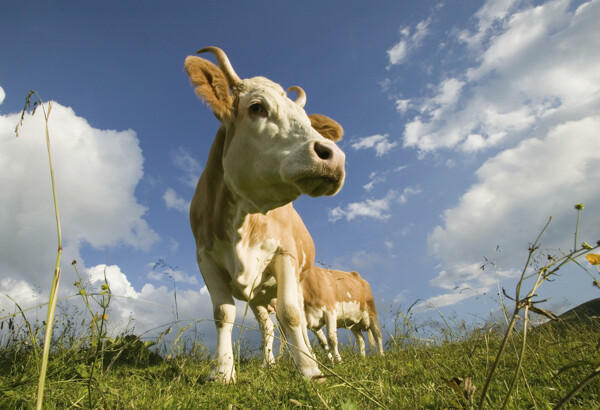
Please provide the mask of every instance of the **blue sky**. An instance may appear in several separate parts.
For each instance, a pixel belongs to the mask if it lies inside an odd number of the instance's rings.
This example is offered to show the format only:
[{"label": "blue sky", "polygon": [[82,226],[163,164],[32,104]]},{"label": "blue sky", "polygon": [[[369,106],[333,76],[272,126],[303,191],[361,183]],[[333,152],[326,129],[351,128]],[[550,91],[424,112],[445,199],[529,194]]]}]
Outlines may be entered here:
[{"label": "blue sky", "polygon": [[[44,100],[53,100],[50,127],[64,237],[62,296],[75,293],[72,260],[77,259],[80,272],[96,284],[106,271],[114,296],[111,319],[117,328],[125,326],[131,316],[139,333],[173,320],[173,277],[177,285],[179,318],[211,318],[210,301],[195,261],[187,209],[219,122],[196,97],[183,70],[183,59],[206,45],[224,48],[240,77],[263,75],[287,87],[298,84],[307,92],[306,112],[327,114],[343,125],[346,134],[340,145],[347,155],[345,187],[335,198],[300,198],[294,203],[315,241],[318,261],[325,266],[358,271],[370,282],[382,317],[416,303],[413,311],[424,314],[438,311],[466,319],[485,318],[499,306],[496,295],[500,286],[511,293],[528,248],[551,214],[554,218],[542,245],[556,252],[572,248],[577,202],[585,203],[580,238],[594,244],[600,237],[600,53],[600,0],[505,1],[467,1],[297,2],[216,2],[208,6],[197,2],[46,2],[34,5],[17,2],[0,5],[0,210],[0,316],[15,310],[7,294],[24,306],[35,306],[47,298],[56,252],[56,238],[41,116],[27,117],[17,140],[14,129],[28,89],[36,89]],[[599,295],[587,273],[579,268],[565,270],[541,291],[552,298],[545,307],[560,311]],[[211,322],[198,325],[208,342],[215,336]],[[480,269],[486,258],[495,258],[498,269]],[[174,268],[153,267],[161,258]]]}]

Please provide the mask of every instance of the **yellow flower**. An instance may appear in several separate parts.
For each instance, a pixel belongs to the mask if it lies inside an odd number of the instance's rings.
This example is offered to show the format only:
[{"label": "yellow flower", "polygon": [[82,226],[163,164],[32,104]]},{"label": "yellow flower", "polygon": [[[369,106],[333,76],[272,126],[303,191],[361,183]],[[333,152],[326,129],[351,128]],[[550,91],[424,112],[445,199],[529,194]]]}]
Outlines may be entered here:
[{"label": "yellow flower", "polygon": [[600,265],[600,254],[587,254],[586,257],[590,264],[595,265]]},{"label": "yellow flower", "polygon": [[108,315],[107,314],[103,314],[102,319],[104,320],[108,320]]}]

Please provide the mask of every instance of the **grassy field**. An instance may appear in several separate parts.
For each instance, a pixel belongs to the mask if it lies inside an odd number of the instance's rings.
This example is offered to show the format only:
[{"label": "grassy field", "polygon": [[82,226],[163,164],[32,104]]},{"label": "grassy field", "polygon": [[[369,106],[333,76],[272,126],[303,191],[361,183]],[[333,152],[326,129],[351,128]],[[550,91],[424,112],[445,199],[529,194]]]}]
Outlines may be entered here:
[{"label": "grassy field", "polygon": [[[412,330],[389,341],[386,358],[371,356],[364,359],[348,347],[342,351],[344,363],[330,365],[320,349],[316,349],[327,377],[323,383],[309,382],[300,377],[289,356],[270,369],[263,369],[257,354],[241,354],[237,384],[225,385],[205,381],[211,365],[207,347],[201,345],[179,346],[169,351],[186,351],[175,355],[158,354],[145,342],[132,335],[97,344],[93,333],[74,335],[66,328],[55,338],[54,349],[50,356],[45,393],[44,408],[125,408],[148,409],[173,408],[332,408],[347,409],[380,408],[408,409],[467,408],[476,407],[480,399],[480,392],[503,338],[504,328],[492,325],[469,330],[464,324],[432,341],[416,341]],[[553,407],[591,373],[600,360],[599,346],[600,322],[592,320],[584,322],[570,318],[557,326],[541,326],[529,331],[520,378],[505,407],[519,409]],[[34,408],[36,400],[39,364],[29,338],[11,339],[7,334],[0,349],[0,408]],[[488,390],[484,408],[499,409],[507,394],[521,348],[522,332],[514,331]],[[568,403],[573,408],[600,409],[600,378],[596,378]]]}]

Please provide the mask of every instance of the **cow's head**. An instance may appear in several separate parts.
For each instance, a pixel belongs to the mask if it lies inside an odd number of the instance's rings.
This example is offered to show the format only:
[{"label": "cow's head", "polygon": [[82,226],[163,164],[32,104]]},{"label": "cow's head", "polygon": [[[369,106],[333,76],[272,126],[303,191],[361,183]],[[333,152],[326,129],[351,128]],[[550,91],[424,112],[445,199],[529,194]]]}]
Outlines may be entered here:
[{"label": "cow's head", "polygon": [[252,212],[265,212],[295,200],[301,193],[312,196],[333,195],[339,191],[343,184],[345,175],[344,167],[345,155],[334,142],[342,137],[342,128],[337,122],[325,116],[319,115],[308,116],[303,108],[307,97],[301,87],[292,87],[287,91],[294,91],[298,94],[295,102],[288,98],[285,90],[279,85],[263,77],[241,79],[237,76],[224,52],[217,47],[206,47],[197,53],[210,52],[216,56],[219,68],[211,62],[200,57],[190,56],[185,60],[185,68],[198,96],[209,105],[221,123],[220,133],[224,133],[224,141],[222,162],[225,182],[231,191],[250,205]]}]

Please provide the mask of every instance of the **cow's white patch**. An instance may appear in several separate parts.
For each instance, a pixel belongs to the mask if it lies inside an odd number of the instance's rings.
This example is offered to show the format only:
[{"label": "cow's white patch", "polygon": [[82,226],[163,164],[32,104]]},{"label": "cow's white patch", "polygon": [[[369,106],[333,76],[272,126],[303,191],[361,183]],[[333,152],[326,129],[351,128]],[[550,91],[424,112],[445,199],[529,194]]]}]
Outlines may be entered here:
[{"label": "cow's white patch", "polygon": [[305,305],[305,314],[307,323],[307,327],[311,329],[318,329],[325,325],[325,316],[324,314],[326,310],[325,306],[315,308],[309,305]]},{"label": "cow's white patch", "polygon": [[246,300],[252,299],[260,290],[265,291],[269,285],[276,285],[276,280],[264,277],[264,273],[280,246],[280,241],[271,238],[261,241],[254,235],[245,245],[242,240],[236,246],[236,252],[239,262],[232,283],[234,287],[234,295],[238,297],[236,290],[240,293],[241,299]]},{"label": "cow's white patch", "polygon": [[[337,320],[338,322],[337,327],[348,327],[352,324],[356,324],[359,323],[363,320],[365,311],[362,310],[359,302],[355,301],[351,302],[336,302]],[[368,319],[368,313],[367,316]]]}]

